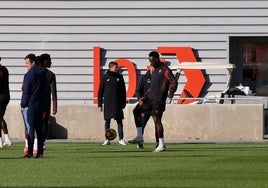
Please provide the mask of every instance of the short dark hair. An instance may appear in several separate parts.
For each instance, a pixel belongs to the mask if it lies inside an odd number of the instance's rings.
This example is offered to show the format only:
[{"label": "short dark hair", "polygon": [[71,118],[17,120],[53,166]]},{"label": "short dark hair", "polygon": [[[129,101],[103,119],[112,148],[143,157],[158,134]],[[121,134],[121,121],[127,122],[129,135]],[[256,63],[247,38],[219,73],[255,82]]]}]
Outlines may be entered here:
[{"label": "short dark hair", "polygon": [[26,55],[24,59],[29,59],[31,63],[35,62],[36,58],[35,54],[31,53],[27,55]]},{"label": "short dark hair", "polygon": [[118,63],[114,61],[109,62],[108,68],[109,66],[109,68],[114,66],[118,66]]},{"label": "short dark hair", "polygon": [[35,65],[36,65],[40,66],[42,63],[42,57],[41,56],[37,56],[35,61]]},{"label": "short dark hair", "polygon": [[40,55],[43,60],[51,60],[51,58],[50,54],[46,53]]},{"label": "short dark hair", "polygon": [[159,53],[155,51],[151,51],[149,54],[149,57],[154,57],[159,58]]}]

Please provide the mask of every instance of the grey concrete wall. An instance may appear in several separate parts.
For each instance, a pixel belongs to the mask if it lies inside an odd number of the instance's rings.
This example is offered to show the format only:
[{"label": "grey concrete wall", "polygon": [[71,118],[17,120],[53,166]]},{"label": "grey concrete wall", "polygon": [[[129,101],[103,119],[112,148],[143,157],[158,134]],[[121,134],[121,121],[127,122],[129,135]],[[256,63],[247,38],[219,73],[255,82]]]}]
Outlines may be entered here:
[{"label": "grey concrete wall", "polygon": [[[250,140],[254,141],[263,139],[263,130],[264,120],[263,105],[257,104],[227,104],[217,105],[213,104],[199,105],[168,105],[163,117],[163,122],[166,140],[171,141],[179,141],[195,139],[204,140],[231,140]],[[103,114],[97,110],[96,105],[60,105],[56,116],[52,116],[49,137],[56,139],[85,139],[95,141],[100,141],[104,140],[104,127]],[[9,132],[12,139],[24,139],[24,127],[20,110],[20,107],[16,105],[9,105],[7,111],[5,118],[8,124]],[[132,111],[134,105],[128,105],[124,111],[125,115],[124,126],[125,138],[126,140],[131,139],[136,136],[136,132]],[[145,130],[145,141],[154,141],[154,126],[151,118]],[[117,128],[115,121],[112,121],[112,128]]]}]

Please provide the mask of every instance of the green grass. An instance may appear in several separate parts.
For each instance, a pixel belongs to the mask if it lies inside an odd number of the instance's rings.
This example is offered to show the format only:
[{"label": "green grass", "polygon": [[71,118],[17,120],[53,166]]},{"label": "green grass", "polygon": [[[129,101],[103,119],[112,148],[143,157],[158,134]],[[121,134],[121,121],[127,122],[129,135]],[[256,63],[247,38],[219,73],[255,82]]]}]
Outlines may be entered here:
[{"label": "green grass", "polygon": [[123,187],[125,188],[136,187],[226,187],[239,188],[268,187],[268,143],[245,143],[211,144],[167,144],[167,152],[157,153],[152,152],[155,144],[145,144],[145,150],[137,150],[135,145],[119,146],[116,142],[109,146],[102,146],[101,143],[69,143],[47,142],[47,153],[43,159],[19,159],[23,154],[23,143],[14,143],[10,148],[0,148],[0,187],[19,187],[23,188],[36,187],[99,187],[116,188]]}]

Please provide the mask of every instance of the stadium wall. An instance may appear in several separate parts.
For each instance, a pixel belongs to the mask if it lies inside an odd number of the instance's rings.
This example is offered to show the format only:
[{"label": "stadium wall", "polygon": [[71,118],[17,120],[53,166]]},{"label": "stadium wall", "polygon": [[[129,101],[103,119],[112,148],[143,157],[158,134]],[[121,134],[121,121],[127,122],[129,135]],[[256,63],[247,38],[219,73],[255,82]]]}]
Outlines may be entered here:
[{"label": "stadium wall", "polygon": [[[162,1],[158,0],[152,1],[125,1],[121,0],[115,1],[105,1],[101,0],[91,1],[66,1],[62,0],[56,1],[14,0],[10,1],[1,1],[0,10],[0,55],[2,59],[1,63],[7,66],[10,72],[10,83],[11,97],[10,108],[15,111],[10,111],[7,115],[11,127],[16,128],[20,121],[13,121],[12,118],[19,118],[18,113],[23,76],[26,71],[23,58],[29,53],[34,53],[38,55],[42,53],[50,53],[52,57],[52,70],[57,76],[58,99],[59,108],[58,113],[55,117],[65,117],[65,107],[73,109],[72,114],[83,113],[88,113],[79,109],[90,109],[93,104],[94,82],[94,46],[102,47],[101,62],[102,74],[106,69],[109,61],[117,59],[127,59],[135,64],[138,77],[145,72],[148,61],[148,53],[160,46],[173,47],[191,47],[198,61],[203,62],[210,62],[229,63],[229,37],[236,36],[267,36],[268,32],[268,1],[239,0],[233,1],[213,1],[209,0],[193,1]],[[226,87],[226,72],[219,70],[209,70],[204,72],[208,82],[203,89],[201,96],[216,95]],[[179,96],[182,89],[187,80],[183,73],[179,80],[179,87],[175,97]],[[179,62],[175,56],[164,56],[171,66]],[[123,73],[128,86],[128,73],[125,69]],[[71,129],[79,129],[79,125],[72,125]],[[76,121],[75,116],[71,116]],[[90,130],[92,125],[88,125]]]},{"label": "stadium wall", "polygon": [[[225,141],[259,141],[263,139],[263,129],[264,117],[262,104],[228,104],[216,105],[212,104],[200,105],[181,105],[169,104],[163,117],[163,123],[166,141]],[[104,125],[103,114],[97,110],[97,106],[91,105],[87,106],[83,105],[62,105],[59,109],[60,113],[56,116],[50,117],[49,136],[50,139],[60,139],[102,141],[104,140]],[[11,138],[20,140],[24,139],[24,129],[20,109],[15,105],[10,105],[8,109],[6,119],[9,125]],[[125,118],[123,122],[124,126],[124,136],[125,140],[133,139],[136,135],[136,130],[134,124],[134,120],[132,112],[135,105],[131,104],[124,109]],[[145,130],[144,138],[146,142],[155,141],[154,136],[155,129],[152,119],[150,119]],[[111,127],[117,130],[116,122],[112,121]]]}]

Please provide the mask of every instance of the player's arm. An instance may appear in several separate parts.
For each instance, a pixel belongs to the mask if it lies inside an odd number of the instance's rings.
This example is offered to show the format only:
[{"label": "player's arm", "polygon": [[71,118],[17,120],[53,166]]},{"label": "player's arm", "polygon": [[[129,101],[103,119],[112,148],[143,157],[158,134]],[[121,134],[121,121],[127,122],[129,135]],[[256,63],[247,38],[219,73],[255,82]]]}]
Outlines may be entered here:
[{"label": "player's arm", "polygon": [[105,85],[105,77],[107,76],[103,76],[100,83],[98,91],[98,108],[101,113],[102,111],[103,97]]},{"label": "player's arm", "polygon": [[143,97],[144,93],[144,89],[145,81],[144,77],[145,79],[144,75],[140,80],[137,87],[136,92],[136,96],[138,100],[142,97]]},{"label": "player's arm", "polygon": [[32,79],[29,74],[27,74],[24,76],[23,85],[22,95],[21,102],[21,108],[24,108],[28,106],[31,96],[32,86],[31,81]]},{"label": "player's arm", "polygon": [[121,86],[120,87],[121,91],[121,95],[122,99],[121,100],[122,104],[122,108],[124,109],[126,105],[127,100],[126,95],[126,89],[125,82],[123,76],[121,78],[121,83],[120,81]]},{"label": "player's arm", "polygon": [[174,94],[175,93],[177,89],[178,83],[177,79],[175,77],[172,72],[169,68],[167,68],[165,76],[168,80],[170,82],[170,86],[169,91],[168,98],[171,99],[173,98]]},{"label": "player's arm", "polygon": [[57,92],[56,81],[56,77],[54,73],[53,76],[51,84],[50,84],[52,96],[53,110],[53,114],[54,116],[57,112]]}]

